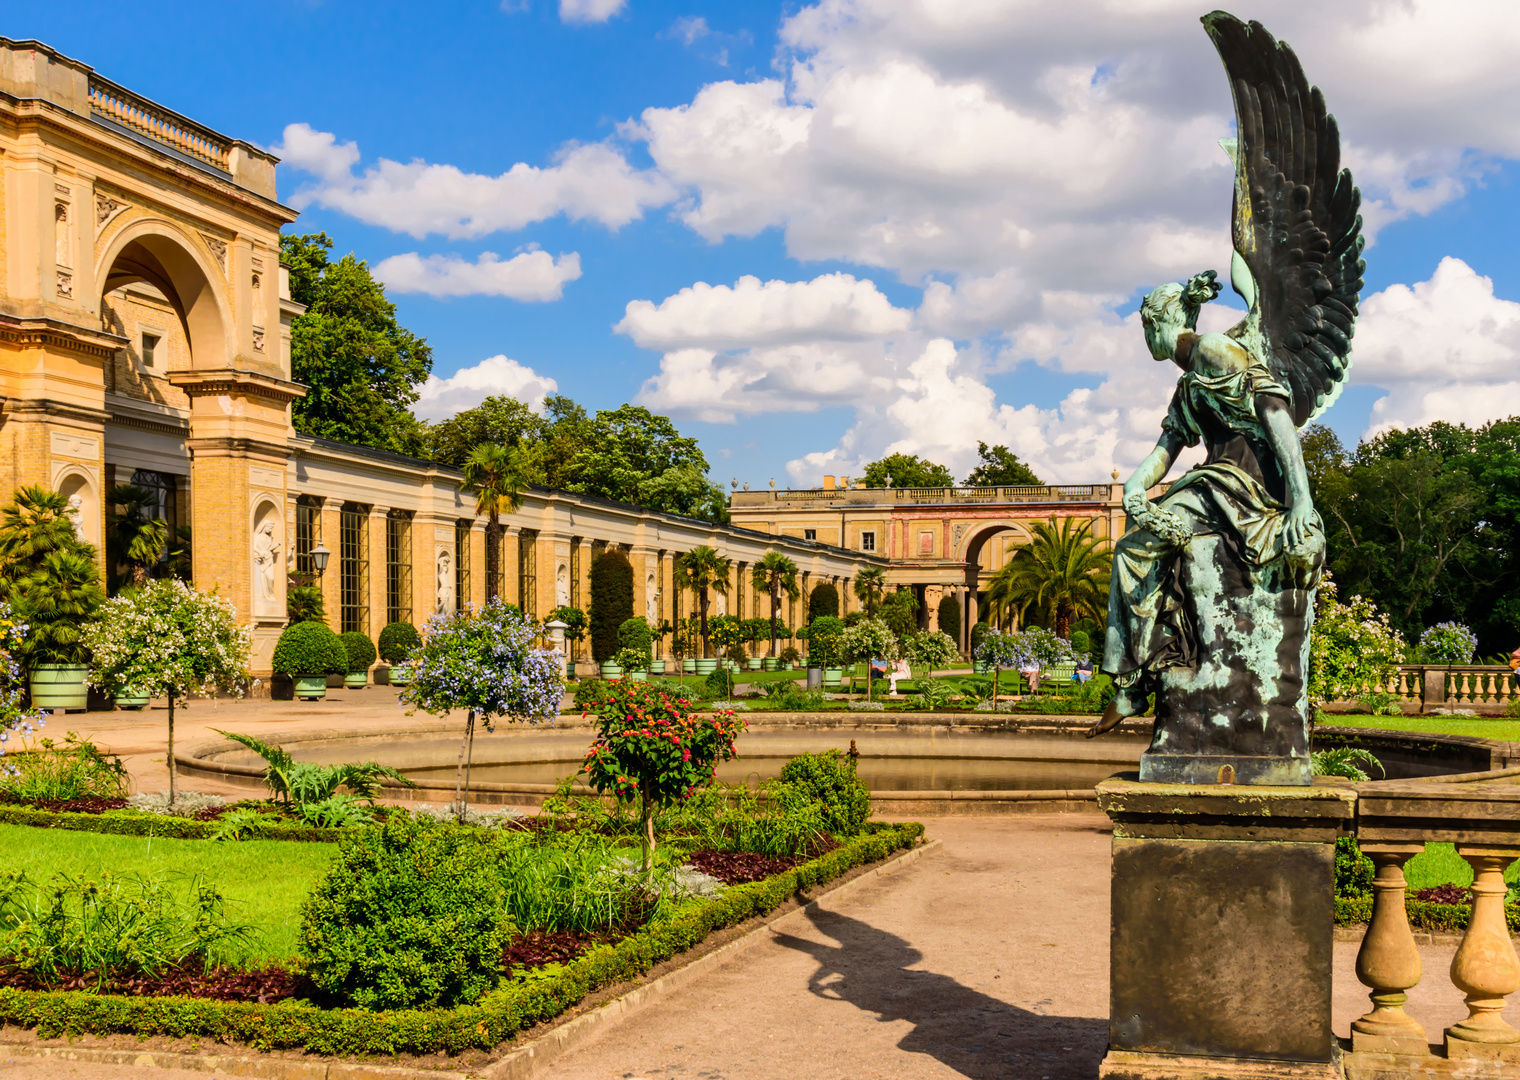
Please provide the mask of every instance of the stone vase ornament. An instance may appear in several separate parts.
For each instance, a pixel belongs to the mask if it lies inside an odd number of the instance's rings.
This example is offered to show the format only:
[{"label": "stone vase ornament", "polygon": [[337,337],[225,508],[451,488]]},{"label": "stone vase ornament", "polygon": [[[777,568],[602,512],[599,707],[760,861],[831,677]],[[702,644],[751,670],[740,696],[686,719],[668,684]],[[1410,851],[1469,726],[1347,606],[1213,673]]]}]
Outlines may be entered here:
[{"label": "stone vase ornament", "polygon": [[[1346,383],[1363,273],[1360,198],[1349,171],[1341,168],[1338,128],[1319,90],[1310,86],[1294,53],[1260,26],[1216,11],[1202,19],[1225,64],[1235,102],[1239,138],[1221,140],[1235,167],[1231,284],[1248,307],[1246,317],[1225,333],[1197,333],[1198,310],[1222,291],[1213,270],[1151,290],[1140,307],[1146,342],[1156,361],[1173,361],[1182,372],[1156,446],[1123,486],[1129,528],[1115,546],[1103,661],[1118,693],[1089,736],[1111,730],[1155,701],[1154,734],[1140,765],[1142,782],[1308,786],[1311,780],[1306,681],[1315,596],[1324,561],[1324,531],[1311,497],[1297,431],[1328,410]],[[1208,455],[1153,503],[1147,497],[1185,448],[1203,445]]]}]

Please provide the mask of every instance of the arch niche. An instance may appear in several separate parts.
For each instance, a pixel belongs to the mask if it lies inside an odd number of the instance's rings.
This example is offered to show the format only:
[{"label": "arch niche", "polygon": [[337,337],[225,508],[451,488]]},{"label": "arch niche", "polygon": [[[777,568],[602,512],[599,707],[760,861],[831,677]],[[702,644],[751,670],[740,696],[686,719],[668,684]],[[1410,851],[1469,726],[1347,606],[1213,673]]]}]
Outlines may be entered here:
[{"label": "arch niche", "polygon": [[283,518],[273,497],[267,494],[255,496],[255,506],[251,520],[250,558],[252,610],[256,617],[276,618],[284,616],[286,610],[284,556]]},{"label": "arch niche", "polygon": [[101,493],[96,478],[82,466],[65,464],[57,466],[51,485],[73,506],[77,505],[76,529],[81,540],[96,547],[97,551],[103,551]]},{"label": "arch niche", "polygon": [[961,560],[965,566],[965,593],[962,611],[962,649],[969,649],[970,635],[985,605],[984,595],[986,583],[979,563],[988,543],[1007,545],[1023,543],[1031,540],[1031,534],[1024,523],[1009,518],[983,523],[968,536],[963,547]]}]

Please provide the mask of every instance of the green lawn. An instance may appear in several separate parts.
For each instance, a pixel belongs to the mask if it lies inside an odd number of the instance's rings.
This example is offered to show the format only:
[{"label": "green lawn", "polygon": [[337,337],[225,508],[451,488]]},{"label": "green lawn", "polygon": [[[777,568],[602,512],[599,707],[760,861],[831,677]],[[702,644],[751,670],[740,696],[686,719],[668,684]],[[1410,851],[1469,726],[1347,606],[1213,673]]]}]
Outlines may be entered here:
[{"label": "green lawn", "polygon": [[1389,730],[1473,736],[1504,741],[1520,741],[1520,720],[1504,718],[1431,716],[1405,716],[1401,717],[1335,714],[1322,721],[1323,726],[1365,727]]},{"label": "green lawn", "polygon": [[300,903],[337,852],[337,845],[275,841],[220,842],[130,837],[0,824],[0,847],[5,871],[25,871],[34,881],[45,882],[57,872],[95,876],[106,870],[123,876],[135,872],[189,881],[201,873],[224,893],[233,920],[254,925],[260,934],[255,953],[250,958],[282,958],[294,955]]},{"label": "green lawn", "polygon": [[[1471,866],[1456,854],[1454,846],[1449,843],[1428,843],[1424,852],[1412,858],[1405,866],[1406,881],[1411,888],[1420,889],[1450,883],[1466,886],[1471,884],[1473,876]],[[1520,860],[1507,867],[1504,876],[1507,883],[1514,884],[1520,880]]]}]

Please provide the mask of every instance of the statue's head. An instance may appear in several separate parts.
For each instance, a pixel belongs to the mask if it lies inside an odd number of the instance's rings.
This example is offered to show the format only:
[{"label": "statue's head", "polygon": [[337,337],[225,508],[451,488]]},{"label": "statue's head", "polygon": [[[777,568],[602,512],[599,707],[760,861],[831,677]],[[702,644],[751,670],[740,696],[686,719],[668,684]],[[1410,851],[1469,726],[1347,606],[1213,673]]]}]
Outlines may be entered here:
[{"label": "statue's head", "polygon": [[1178,335],[1189,326],[1184,301],[1184,287],[1181,283],[1169,282],[1150,291],[1141,302],[1140,314],[1147,344],[1156,361],[1173,360]]}]

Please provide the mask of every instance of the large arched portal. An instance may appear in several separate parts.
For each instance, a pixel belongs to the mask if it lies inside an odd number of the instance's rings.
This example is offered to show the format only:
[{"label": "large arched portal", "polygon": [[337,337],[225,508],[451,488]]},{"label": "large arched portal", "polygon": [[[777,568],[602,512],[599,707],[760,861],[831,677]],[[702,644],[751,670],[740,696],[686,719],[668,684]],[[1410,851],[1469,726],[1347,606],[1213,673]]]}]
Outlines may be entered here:
[{"label": "large arched portal", "polygon": [[977,621],[985,614],[985,594],[987,582],[1006,562],[1009,548],[1028,542],[1031,536],[1025,523],[1010,518],[985,522],[967,536],[960,554],[965,568],[965,594],[962,615],[962,648],[969,650],[971,632]]}]

